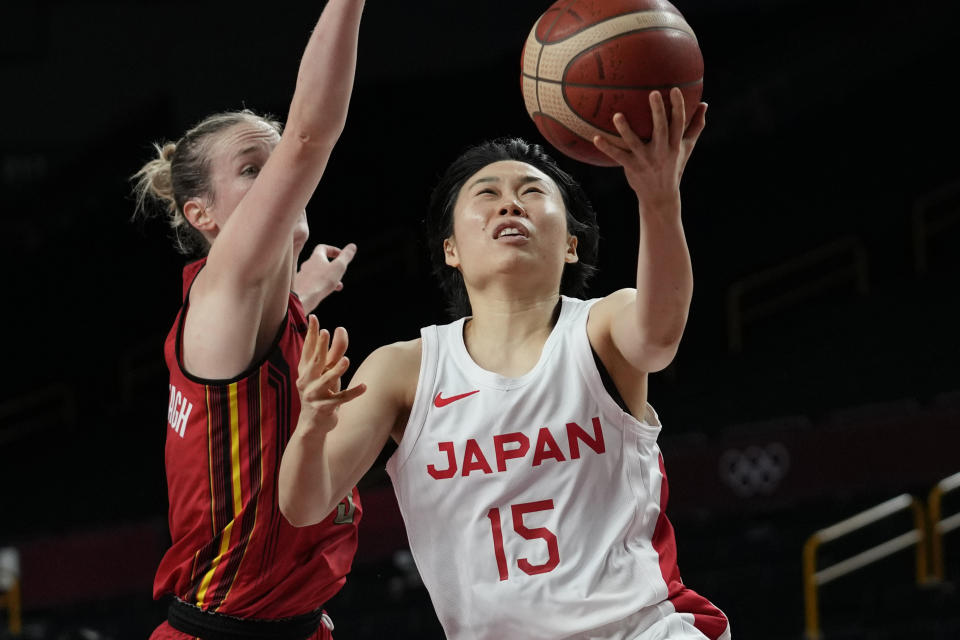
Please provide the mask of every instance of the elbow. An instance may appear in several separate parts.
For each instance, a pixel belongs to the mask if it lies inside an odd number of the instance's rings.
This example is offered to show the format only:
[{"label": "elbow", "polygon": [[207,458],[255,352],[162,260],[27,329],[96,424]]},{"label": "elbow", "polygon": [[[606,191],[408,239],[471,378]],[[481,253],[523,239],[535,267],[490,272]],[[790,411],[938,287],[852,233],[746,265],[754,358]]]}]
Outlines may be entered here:
[{"label": "elbow", "polygon": [[288,523],[295,527],[302,526],[299,512],[290,502],[286,497],[282,489],[279,493],[278,500],[279,510]]},{"label": "elbow", "polygon": [[329,121],[312,123],[294,123],[289,125],[285,133],[296,142],[298,155],[306,157],[320,156],[324,157],[329,156],[345,127],[345,119],[341,121],[333,119]]},{"label": "elbow", "polygon": [[652,335],[645,346],[648,364],[647,371],[651,373],[661,371],[671,364],[677,355],[686,324],[684,320],[656,335]]},{"label": "elbow", "polygon": [[679,349],[679,340],[672,342],[645,345],[642,361],[642,366],[636,368],[651,373],[655,373],[664,369],[672,363]]},{"label": "elbow", "polygon": [[672,363],[679,349],[681,333],[676,335],[659,338],[649,337],[632,345],[631,349],[620,351],[625,359],[637,370],[649,373],[653,373],[663,370]]},{"label": "elbow", "polygon": [[296,493],[290,489],[290,478],[285,474],[290,471],[281,462],[280,476],[277,491],[278,504],[280,512],[290,525],[297,528],[312,525],[319,521],[311,519],[312,514],[309,508],[309,504],[297,498]]}]

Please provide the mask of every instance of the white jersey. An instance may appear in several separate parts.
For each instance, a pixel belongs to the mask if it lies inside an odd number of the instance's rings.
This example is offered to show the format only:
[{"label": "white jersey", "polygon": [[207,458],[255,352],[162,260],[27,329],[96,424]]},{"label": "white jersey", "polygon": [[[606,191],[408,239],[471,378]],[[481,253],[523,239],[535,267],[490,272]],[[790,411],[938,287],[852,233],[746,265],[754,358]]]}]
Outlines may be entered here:
[{"label": "white jersey", "polygon": [[621,409],[604,388],[585,329],[591,302],[562,297],[562,310],[535,366],[520,378],[507,378],[480,368],[468,354],[463,339],[464,320],[423,329],[421,370],[414,404],[400,445],[387,464],[407,530],[411,550],[445,632],[451,639],[582,638],[728,638],[726,617],[708,601],[683,586],[677,570],[673,530],[665,516],[666,482],[657,442],[661,424],[648,406],[649,421],[639,421]]}]

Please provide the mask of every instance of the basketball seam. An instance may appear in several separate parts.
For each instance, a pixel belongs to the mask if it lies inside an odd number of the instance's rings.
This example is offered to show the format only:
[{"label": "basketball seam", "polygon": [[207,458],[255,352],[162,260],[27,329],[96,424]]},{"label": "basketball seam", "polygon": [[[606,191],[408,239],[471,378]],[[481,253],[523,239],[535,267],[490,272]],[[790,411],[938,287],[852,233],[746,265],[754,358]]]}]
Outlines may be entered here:
[{"label": "basketball seam", "polygon": [[[563,38],[549,42],[543,41],[535,35],[537,42],[545,46],[559,44],[579,35],[586,29],[590,29],[616,19],[635,14],[664,13],[669,13],[681,18],[688,27],[692,34],[693,30],[689,25],[683,15],[676,11],[671,11],[665,8],[651,9],[639,11],[627,11],[623,13],[606,17],[602,20],[591,23],[586,27]],[[673,27],[652,27],[648,29],[641,29],[636,31],[671,28]],[[556,24],[556,20],[545,35],[548,36]],[[682,29],[674,29],[676,30],[683,31]],[[572,4],[577,0],[573,0]]]},{"label": "basketball seam", "polygon": [[640,85],[636,86],[626,85],[604,85],[581,83],[576,83],[538,78],[533,77],[528,74],[522,74],[527,78],[547,84],[561,85],[565,87],[597,89],[602,90],[657,90],[675,87],[684,88],[703,83],[703,78],[683,83],[673,83],[654,85]]},{"label": "basketball seam", "polygon": [[590,145],[593,145],[593,141],[586,138],[568,127],[562,122],[550,114],[545,112],[539,111],[532,115],[544,117],[558,124],[571,134]]},{"label": "basketball seam", "polygon": [[[537,56],[536,71],[537,75],[534,80],[535,84],[535,92],[538,112],[541,111],[540,95],[539,78],[540,64],[545,47],[536,35],[536,29],[537,25],[535,23],[534,28],[534,38],[541,46]],[[558,11],[558,15],[553,22],[548,28],[546,34],[547,37],[568,8],[574,4],[577,0],[571,0],[563,9]]]},{"label": "basketball seam", "polygon": [[[594,149],[596,148],[591,140],[583,136],[574,130],[569,128],[562,122],[548,113],[538,111],[530,116],[538,116],[556,123],[577,139],[585,143]],[[595,166],[604,166],[611,167],[616,165],[615,161],[607,157],[607,163],[602,163],[596,160],[590,162],[590,164],[595,164]],[[560,149],[560,146],[556,145],[556,148]],[[566,145],[568,148],[572,145]]]},{"label": "basketball seam", "polygon": [[[582,49],[573,52],[569,57],[563,56],[566,60],[563,67],[550,74],[559,79],[565,78],[571,66],[584,55],[610,43],[629,36],[658,31],[679,33],[692,39],[695,46],[700,49],[696,38],[683,18],[679,16],[682,24],[654,21],[646,26],[635,25],[623,31],[614,31],[601,40],[592,40],[594,30],[602,32],[611,30],[602,26],[612,24],[616,20],[608,20],[590,26],[582,30],[569,40],[579,39],[584,40]],[[542,48],[538,51],[537,65],[535,71],[538,79],[542,78],[543,60],[548,48],[552,51],[564,51],[565,45],[561,43],[553,43],[546,45],[537,44]],[[656,17],[671,15],[677,18],[677,14],[666,12],[644,12]],[[561,60],[553,59],[551,68]],[[557,54],[552,54],[550,58],[555,58]],[[629,17],[637,14],[624,14]]]},{"label": "basketball seam", "polygon": [[[558,14],[551,25],[546,29],[545,37],[549,37],[550,34],[566,11],[574,4],[575,4],[577,0],[571,0],[566,6],[561,9],[558,8]],[[546,42],[541,40],[536,34],[536,30],[534,28],[534,37],[536,41],[542,45],[545,44],[552,44],[552,42]],[[632,13],[631,11],[626,13]]]},{"label": "basketball seam", "polygon": [[[539,82],[561,85],[560,93],[569,110],[584,122],[598,129],[619,137],[618,132],[590,122],[583,117],[574,107],[571,103],[567,91],[567,87],[596,89],[603,90],[640,91],[644,90],[651,91],[675,87],[683,88],[703,83],[703,76],[697,79],[685,83],[632,87],[593,85],[582,83],[571,83],[564,80],[557,81],[537,78],[538,94],[538,107],[539,105]],[[584,55],[607,43],[638,33],[643,33],[653,31],[675,31],[690,36],[687,31],[668,26],[659,26],[627,31],[594,43],[591,47],[580,52],[571,59],[564,68],[561,74],[561,78],[565,79],[572,66]],[[541,56],[543,51],[546,47],[541,50]],[[537,70],[539,74],[539,64]]]},{"label": "basketball seam", "polygon": [[[596,41],[590,47],[578,52],[567,64],[564,68],[561,74],[561,78],[565,78],[571,67],[574,63],[585,55],[594,51],[601,46],[628,36],[640,33],[645,33],[655,31],[675,31],[687,36],[691,36],[688,32],[678,28],[669,26],[656,26],[622,32],[603,40]],[[552,80],[544,79],[543,82],[557,82]],[[540,53],[541,57],[546,47],[543,47]],[[537,70],[539,75],[539,59]],[[694,36],[694,43],[698,42]]]}]

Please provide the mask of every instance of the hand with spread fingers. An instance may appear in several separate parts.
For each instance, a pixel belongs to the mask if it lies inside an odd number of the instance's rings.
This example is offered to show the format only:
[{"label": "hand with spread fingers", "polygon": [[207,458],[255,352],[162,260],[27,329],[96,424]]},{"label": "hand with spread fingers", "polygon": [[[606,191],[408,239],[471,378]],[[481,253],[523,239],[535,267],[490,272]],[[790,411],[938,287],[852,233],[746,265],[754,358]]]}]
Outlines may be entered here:
[{"label": "hand with spread fingers", "polygon": [[357,248],[355,244],[351,243],[341,249],[337,247],[319,243],[314,249],[311,255],[300,267],[294,278],[293,285],[293,290],[300,299],[305,311],[309,312],[331,293],[343,289],[342,279],[350,262],[356,254]]},{"label": "hand with spread fingers", "polygon": [[319,324],[315,315],[309,315],[308,328],[299,362],[297,386],[300,395],[301,405],[299,428],[316,429],[326,434],[337,425],[339,407],[364,393],[366,386],[361,384],[341,391],[341,378],[349,366],[349,360],[345,355],[348,344],[348,335],[344,328],[338,327],[331,338],[327,330],[319,330]]},{"label": "hand with spread fingers", "polygon": [[622,113],[614,114],[613,123],[620,136],[595,136],[593,142],[598,149],[623,167],[628,183],[636,193],[641,205],[641,211],[656,210],[679,199],[679,184],[684,168],[705,125],[706,102],[698,104],[689,126],[684,130],[686,111],[682,92],[677,87],[670,91],[671,117],[668,121],[663,95],[658,91],[651,92],[649,98],[653,124],[651,140],[645,142],[637,136]]}]

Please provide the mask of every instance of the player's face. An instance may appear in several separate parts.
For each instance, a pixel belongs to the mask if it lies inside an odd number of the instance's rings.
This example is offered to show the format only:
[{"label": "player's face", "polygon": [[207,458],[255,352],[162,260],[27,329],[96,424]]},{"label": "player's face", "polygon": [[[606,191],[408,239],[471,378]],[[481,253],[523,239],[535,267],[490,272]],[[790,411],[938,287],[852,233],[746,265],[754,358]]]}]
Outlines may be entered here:
[{"label": "player's face", "polygon": [[551,178],[532,165],[512,160],[492,163],[468,178],[461,189],[454,207],[454,234],[445,241],[446,263],[460,269],[469,286],[472,279],[495,273],[516,273],[519,266],[524,277],[535,275],[558,287],[564,264],[576,261],[576,238],[567,232],[566,211],[561,192]]},{"label": "player's face", "polygon": [[[224,131],[212,147],[210,160],[211,182],[213,193],[212,201],[206,208],[221,229],[251,187],[279,140],[277,132],[266,123],[252,120],[235,125]],[[299,254],[309,235],[306,214],[303,210],[294,229],[293,238],[295,251]]]}]

